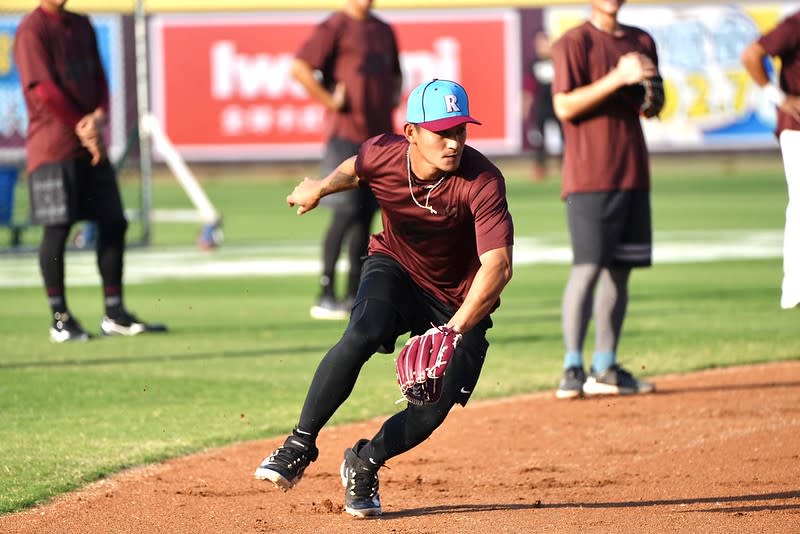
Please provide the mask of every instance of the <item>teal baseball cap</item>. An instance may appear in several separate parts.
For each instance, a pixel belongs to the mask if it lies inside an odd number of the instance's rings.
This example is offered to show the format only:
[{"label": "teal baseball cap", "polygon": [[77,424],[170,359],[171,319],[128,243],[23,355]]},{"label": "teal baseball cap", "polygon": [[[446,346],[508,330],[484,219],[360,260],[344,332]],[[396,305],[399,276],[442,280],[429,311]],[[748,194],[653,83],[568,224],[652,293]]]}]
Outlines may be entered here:
[{"label": "teal baseball cap", "polygon": [[449,80],[433,79],[417,86],[410,94],[407,101],[406,122],[413,124],[434,132],[445,130],[465,123],[482,124],[470,115],[468,97],[465,89],[459,84]]}]

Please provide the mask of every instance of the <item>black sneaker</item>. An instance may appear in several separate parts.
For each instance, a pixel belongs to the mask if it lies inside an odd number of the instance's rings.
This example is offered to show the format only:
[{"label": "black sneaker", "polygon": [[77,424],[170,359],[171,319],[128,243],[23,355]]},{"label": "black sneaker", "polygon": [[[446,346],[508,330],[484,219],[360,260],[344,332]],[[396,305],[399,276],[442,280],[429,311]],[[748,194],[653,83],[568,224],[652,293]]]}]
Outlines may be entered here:
[{"label": "black sneaker", "polygon": [[275,486],[285,491],[290,489],[299,482],[308,466],[318,458],[318,450],[314,445],[303,442],[292,434],[285,441],[283,446],[275,450],[271,455],[264,459],[255,472],[255,478],[272,482]]},{"label": "black sneaker", "polygon": [[586,375],[582,366],[573,366],[564,370],[564,373],[555,395],[557,399],[570,399],[578,397],[582,395],[584,384],[586,380]]},{"label": "black sneaker", "polygon": [[334,297],[326,296],[322,296],[315,305],[311,307],[310,312],[311,317],[315,319],[326,320],[347,320],[350,315],[350,306],[343,302],[337,301]]},{"label": "black sneaker", "polygon": [[87,341],[91,336],[81,326],[78,321],[67,312],[60,313],[56,311],[50,331],[50,337],[52,342],[60,343],[70,341]]},{"label": "black sneaker", "polygon": [[654,384],[644,381],[638,380],[629,372],[620,366],[615,364],[605,371],[598,373],[593,371],[587,379],[583,386],[583,391],[584,395],[616,395],[639,394],[649,393],[655,390]]},{"label": "black sneaker", "polygon": [[340,468],[340,472],[342,483],[345,488],[345,511],[355,517],[360,518],[375,516],[382,514],[379,492],[379,483],[377,470],[381,467],[372,465],[358,457],[357,451],[369,440],[361,439],[353,448],[345,450],[344,459]]},{"label": "black sneaker", "polygon": [[112,318],[105,316],[101,323],[101,330],[103,334],[108,336],[115,335],[134,336],[142,333],[155,332],[166,332],[168,328],[164,324],[151,324],[143,322],[130,312],[124,310],[119,316]]}]

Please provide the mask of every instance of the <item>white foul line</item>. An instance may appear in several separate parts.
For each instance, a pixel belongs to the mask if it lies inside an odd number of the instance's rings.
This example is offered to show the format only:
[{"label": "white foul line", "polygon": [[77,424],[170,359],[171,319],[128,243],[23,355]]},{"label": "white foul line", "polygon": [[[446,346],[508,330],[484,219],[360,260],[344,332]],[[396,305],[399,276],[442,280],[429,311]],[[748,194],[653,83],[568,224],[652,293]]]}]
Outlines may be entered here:
[{"label": "white foul line", "polygon": [[[131,249],[126,253],[125,270],[125,284],[147,283],[170,279],[203,279],[251,276],[290,276],[319,274],[321,267],[318,244],[308,244],[241,247],[224,245],[215,251],[205,252],[192,248],[153,248]],[[654,241],[654,263],[690,263],[726,260],[780,258],[782,254],[782,230],[746,231],[731,230],[710,232],[677,232],[656,234]],[[518,266],[541,263],[568,264],[571,260],[571,251],[564,235],[545,239],[525,237],[517,238],[514,248],[514,265]],[[41,285],[37,256],[31,253],[0,255],[0,287],[28,287]],[[67,252],[66,266],[67,286],[96,285],[100,283],[93,251]],[[341,271],[347,268],[344,259],[338,266]]]}]

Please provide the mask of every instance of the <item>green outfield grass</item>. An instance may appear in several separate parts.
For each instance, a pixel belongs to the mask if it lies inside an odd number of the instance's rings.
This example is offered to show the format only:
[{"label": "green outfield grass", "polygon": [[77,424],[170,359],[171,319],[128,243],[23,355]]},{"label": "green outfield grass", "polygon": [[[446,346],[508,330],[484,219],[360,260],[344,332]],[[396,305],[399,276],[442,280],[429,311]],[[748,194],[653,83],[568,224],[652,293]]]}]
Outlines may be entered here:
[{"label": "green outfield grass", "polygon": [[[315,275],[285,277],[241,277],[149,283],[127,287],[128,305],[145,318],[169,322],[170,334],[129,339],[97,339],[85,344],[52,345],[47,339],[47,310],[41,287],[0,287],[0,457],[0,514],[21,509],[125,468],[232,442],[281,435],[294,425],[317,360],[340,336],[342,323],[310,321],[307,311],[315,292]],[[797,311],[779,310],[780,258],[695,263],[666,263],[633,273],[628,319],[620,348],[620,362],[644,376],[747,363],[800,358],[800,332]],[[698,159],[654,161],[654,217],[656,236],[682,232],[704,243],[720,231],[781,230],[787,190],[778,157],[746,158],[725,162]],[[490,334],[491,348],[475,398],[481,399],[554,389],[561,365],[560,298],[569,267],[565,264],[517,266]],[[216,169],[220,176],[203,178],[208,194],[224,215],[226,245],[303,244],[316,246],[328,213],[314,213],[298,218],[283,202],[299,170],[266,168],[241,172]],[[528,181],[525,161],[504,165],[518,238],[540,237],[555,243],[568,243],[556,179],[540,185]],[[353,395],[332,420],[333,425],[394,412],[398,396],[391,357],[378,355],[366,365]],[[95,332],[102,312],[98,286],[71,287],[68,295],[72,309]],[[197,229],[193,224],[162,224],[155,227],[153,252],[193,242]],[[160,177],[155,190],[156,207],[189,207],[177,184]],[[135,195],[135,188],[126,183],[126,196]],[[30,269],[37,269],[35,256],[30,255]],[[35,228],[25,239],[34,240]]]}]

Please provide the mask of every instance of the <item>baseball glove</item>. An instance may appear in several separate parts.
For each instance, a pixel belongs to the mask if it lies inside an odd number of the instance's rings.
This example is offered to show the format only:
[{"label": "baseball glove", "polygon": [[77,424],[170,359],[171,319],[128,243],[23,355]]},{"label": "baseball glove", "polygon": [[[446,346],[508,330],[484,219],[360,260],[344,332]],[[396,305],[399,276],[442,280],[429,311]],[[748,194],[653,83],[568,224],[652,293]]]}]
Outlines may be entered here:
[{"label": "baseball glove", "polygon": [[641,115],[647,118],[656,117],[660,113],[664,106],[665,100],[665,96],[662,78],[658,75],[645,79],[641,84],[643,88],[643,93],[639,110]]},{"label": "baseball glove", "polygon": [[401,351],[396,360],[396,368],[397,380],[402,394],[409,403],[420,406],[424,404],[431,404],[438,401],[442,392],[442,379],[444,375],[462,335],[449,326],[434,326],[421,335],[411,337]]}]

